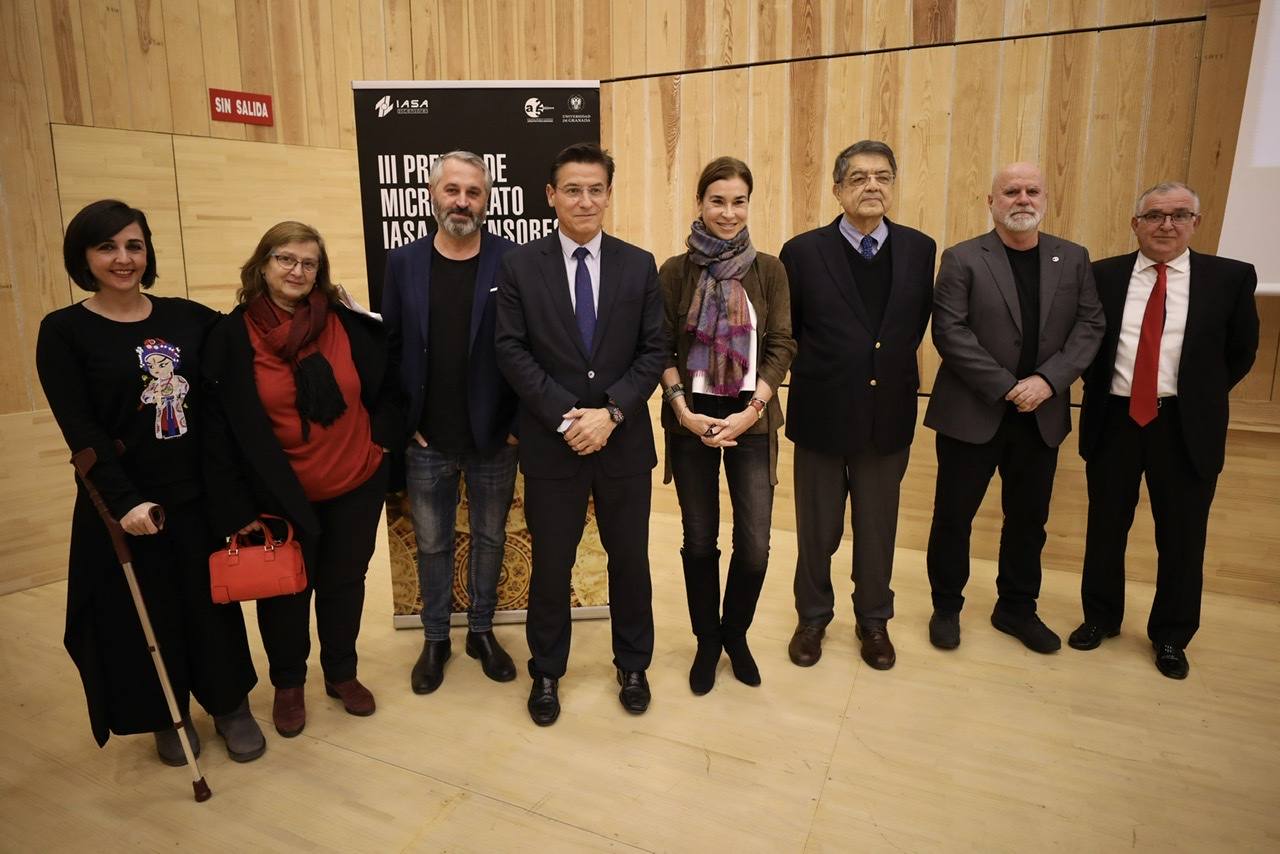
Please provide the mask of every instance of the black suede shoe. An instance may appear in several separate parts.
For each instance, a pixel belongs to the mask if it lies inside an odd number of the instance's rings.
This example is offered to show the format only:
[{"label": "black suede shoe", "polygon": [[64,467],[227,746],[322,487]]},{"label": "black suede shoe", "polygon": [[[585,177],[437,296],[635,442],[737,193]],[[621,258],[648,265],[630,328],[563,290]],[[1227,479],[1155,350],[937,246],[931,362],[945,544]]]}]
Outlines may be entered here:
[{"label": "black suede shoe", "polygon": [[527,705],[530,716],[534,723],[540,726],[549,726],[555,723],[560,712],[560,704],[558,698],[558,680],[550,677],[534,677],[532,686]]},{"label": "black suede shoe", "polygon": [[754,687],[760,685],[762,681],[758,667],[744,637],[725,638],[724,643],[725,650],[730,659],[732,671],[736,679],[744,684]]},{"label": "black suede shoe", "polygon": [[420,654],[411,672],[411,686],[415,694],[427,694],[435,691],[442,684],[444,673],[444,666],[451,656],[451,641],[446,639],[441,641],[425,640]]},{"label": "black suede shoe", "polygon": [[1107,630],[1086,621],[1079,626],[1071,633],[1068,639],[1068,645],[1075,649],[1083,651],[1093,650],[1100,646],[1104,639],[1117,637],[1119,633],[1119,628]]},{"label": "black suede shoe", "polygon": [[617,675],[618,683],[621,687],[619,698],[624,709],[633,714],[641,714],[645,712],[650,704],[651,696],[649,685],[644,671],[625,671],[618,668]]},{"label": "black suede shoe", "polygon": [[479,660],[486,676],[494,681],[505,682],[513,680],[517,674],[513,660],[500,644],[492,631],[480,632],[468,631],[465,650],[468,656]]},{"label": "black suede shoe", "polygon": [[934,610],[929,622],[929,636],[931,644],[938,649],[951,650],[958,648],[960,644],[960,626],[959,613],[945,613]]},{"label": "black suede shoe", "polygon": [[996,610],[991,614],[991,623],[996,628],[1019,639],[1028,649],[1044,655],[1060,650],[1061,642],[1059,636],[1046,626],[1036,614],[1020,617],[1009,615]]},{"label": "black suede shoe", "polygon": [[705,695],[714,687],[716,672],[723,648],[718,638],[713,640],[699,640],[693,662],[689,674],[689,682],[691,690],[695,695]]},{"label": "black suede shoe", "polygon": [[1185,679],[1189,672],[1189,663],[1184,650],[1171,644],[1153,642],[1153,648],[1155,655],[1155,664],[1161,674],[1172,679]]}]

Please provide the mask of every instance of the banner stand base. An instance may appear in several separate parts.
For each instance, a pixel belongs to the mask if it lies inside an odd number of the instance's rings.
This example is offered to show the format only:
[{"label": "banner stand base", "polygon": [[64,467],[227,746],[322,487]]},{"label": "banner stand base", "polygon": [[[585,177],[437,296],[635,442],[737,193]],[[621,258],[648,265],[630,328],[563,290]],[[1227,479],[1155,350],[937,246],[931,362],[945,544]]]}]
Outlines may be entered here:
[{"label": "banner stand base", "polygon": [[[608,605],[575,607],[571,609],[571,618],[575,620],[588,619],[608,619],[610,615]],[[527,610],[514,610],[496,611],[493,620],[494,624],[525,623]],[[420,616],[413,614],[393,615],[393,628],[400,629],[423,628]],[[467,626],[467,613],[453,613],[450,622],[451,627]]]}]

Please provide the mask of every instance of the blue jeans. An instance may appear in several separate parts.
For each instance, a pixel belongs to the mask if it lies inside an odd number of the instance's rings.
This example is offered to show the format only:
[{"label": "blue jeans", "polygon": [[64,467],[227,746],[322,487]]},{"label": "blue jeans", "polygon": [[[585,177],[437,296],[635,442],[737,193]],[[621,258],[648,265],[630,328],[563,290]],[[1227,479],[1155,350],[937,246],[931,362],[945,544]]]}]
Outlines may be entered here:
[{"label": "blue jeans", "polygon": [[469,627],[472,632],[491,631],[506,538],[506,520],[513,497],[517,463],[517,446],[506,445],[490,455],[442,453],[412,441],[406,451],[406,478],[417,543],[419,582],[423,605],[421,616],[427,641],[448,640],[452,597],[456,511],[459,501],[459,474],[465,474],[469,506],[471,542],[468,565]]}]

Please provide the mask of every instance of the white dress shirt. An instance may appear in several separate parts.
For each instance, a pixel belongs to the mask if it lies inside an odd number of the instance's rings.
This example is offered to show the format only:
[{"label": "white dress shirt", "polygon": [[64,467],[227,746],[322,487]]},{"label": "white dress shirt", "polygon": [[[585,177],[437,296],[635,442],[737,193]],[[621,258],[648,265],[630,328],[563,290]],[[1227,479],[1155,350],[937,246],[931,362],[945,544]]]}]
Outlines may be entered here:
[{"label": "white dress shirt", "polygon": [[[1189,300],[1190,252],[1185,250],[1180,256],[1167,263],[1166,278],[1165,322],[1162,335],[1158,367],[1157,393],[1159,397],[1176,396],[1182,344],[1185,332]],[[1129,283],[1114,364],[1111,394],[1130,397],[1133,372],[1143,319],[1147,303],[1156,281],[1155,263],[1139,251]]]},{"label": "white dress shirt", "polygon": [[[585,246],[589,253],[584,260],[590,275],[593,295],[593,307],[598,315],[600,280],[600,250],[603,232],[601,230]],[[558,230],[557,233],[563,252],[571,302],[576,313],[576,303],[575,280],[578,262],[574,255],[575,250],[581,245],[566,236],[563,232]]]}]

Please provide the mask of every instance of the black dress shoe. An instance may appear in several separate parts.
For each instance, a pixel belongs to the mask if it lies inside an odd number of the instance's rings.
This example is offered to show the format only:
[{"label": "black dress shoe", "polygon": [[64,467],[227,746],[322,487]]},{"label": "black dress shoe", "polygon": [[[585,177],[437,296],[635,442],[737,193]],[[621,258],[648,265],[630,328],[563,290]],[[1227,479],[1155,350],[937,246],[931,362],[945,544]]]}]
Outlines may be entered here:
[{"label": "black dress shoe", "polygon": [[1096,625],[1085,621],[1070,634],[1068,640],[1068,645],[1075,649],[1083,651],[1093,650],[1100,646],[1104,639],[1117,637],[1119,633],[1119,628],[1106,630]]},{"label": "black dress shoe", "polygon": [[480,661],[483,671],[487,677],[494,681],[505,682],[513,680],[517,674],[513,660],[500,644],[492,631],[482,632],[467,632],[465,648],[467,655]]},{"label": "black dress shoe", "polygon": [[624,709],[633,714],[641,714],[646,711],[650,703],[651,695],[645,672],[641,671],[625,671],[618,668],[617,675],[617,681],[621,687],[619,698]]},{"label": "black dress shoe", "polygon": [[1185,679],[1189,672],[1189,663],[1184,650],[1171,644],[1164,643],[1160,644],[1153,642],[1153,647],[1155,655],[1155,664],[1161,674],[1172,679]]},{"label": "black dress shoe", "polygon": [[938,649],[951,650],[956,649],[960,644],[960,626],[959,613],[945,613],[934,610],[929,622],[929,636],[931,644]]},{"label": "black dress shoe", "polygon": [[1019,639],[1029,649],[1040,654],[1049,654],[1059,650],[1062,644],[1059,636],[1046,626],[1035,613],[1022,617],[1005,614],[996,609],[991,616],[991,623],[996,628]]},{"label": "black dress shoe", "polygon": [[549,726],[555,723],[560,712],[560,704],[558,698],[558,680],[550,677],[534,677],[527,705],[530,716],[534,723],[540,726]]},{"label": "black dress shoe", "polygon": [[855,628],[855,634],[861,642],[861,654],[864,661],[871,667],[878,670],[887,670],[892,668],[896,662],[896,652],[888,635],[886,627],[865,627],[856,623]]},{"label": "black dress shoe", "polygon": [[799,623],[794,632],[788,648],[789,656],[792,662],[797,666],[808,667],[817,663],[822,653],[821,645],[825,632],[825,627]]},{"label": "black dress shoe", "polygon": [[451,655],[451,642],[447,639],[440,641],[425,640],[420,654],[411,672],[411,687],[415,694],[427,694],[435,691],[443,681],[444,667]]}]

